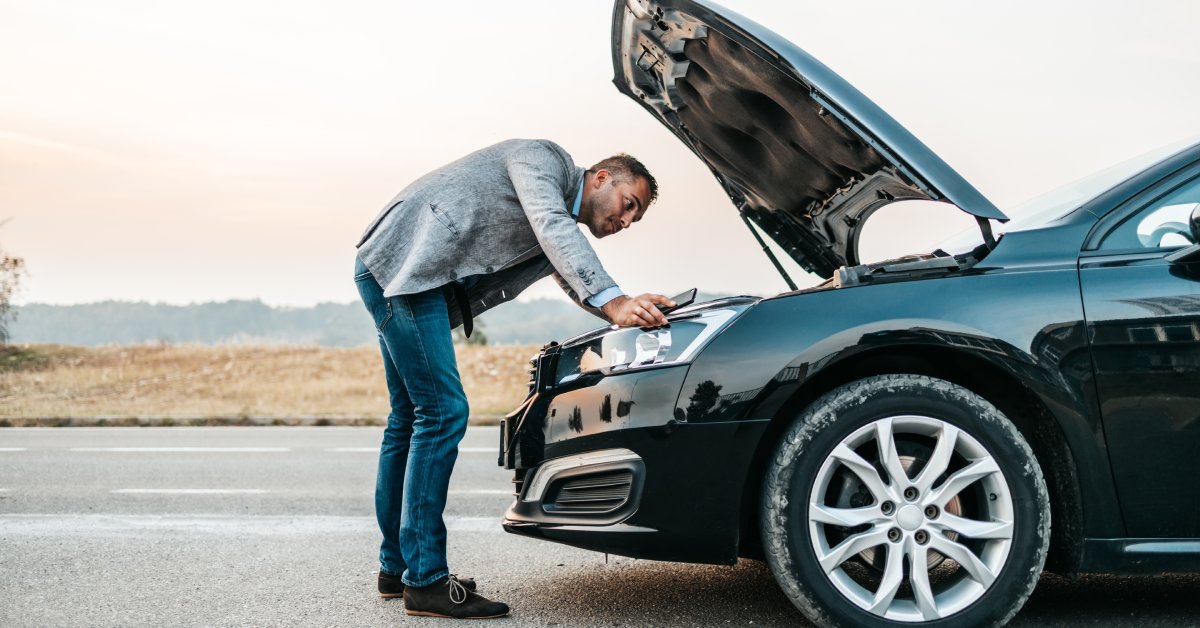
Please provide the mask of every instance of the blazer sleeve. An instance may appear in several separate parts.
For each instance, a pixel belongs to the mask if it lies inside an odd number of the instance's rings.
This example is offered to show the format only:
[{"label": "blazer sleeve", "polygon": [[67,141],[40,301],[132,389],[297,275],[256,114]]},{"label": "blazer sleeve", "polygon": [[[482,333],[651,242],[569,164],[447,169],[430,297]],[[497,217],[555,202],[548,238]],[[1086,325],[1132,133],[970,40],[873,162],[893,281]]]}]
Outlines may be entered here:
[{"label": "blazer sleeve", "polygon": [[591,305],[585,299],[580,299],[565,280],[559,273],[555,272],[553,275],[554,279],[567,296],[584,310],[608,323],[608,319],[600,309]]},{"label": "blazer sleeve", "polygon": [[584,306],[588,298],[616,284],[603,267],[597,255],[565,205],[564,192],[571,186],[568,177],[574,176],[574,168],[568,166],[563,157],[547,142],[530,142],[510,155],[507,164],[508,174],[524,212],[539,244],[574,300]]}]

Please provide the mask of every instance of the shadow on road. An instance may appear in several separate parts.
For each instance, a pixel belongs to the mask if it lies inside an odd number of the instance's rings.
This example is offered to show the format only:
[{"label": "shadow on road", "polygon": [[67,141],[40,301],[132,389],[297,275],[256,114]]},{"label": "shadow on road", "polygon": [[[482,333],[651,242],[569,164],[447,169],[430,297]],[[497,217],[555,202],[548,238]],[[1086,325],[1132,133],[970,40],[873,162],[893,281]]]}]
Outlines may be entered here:
[{"label": "shadow on road", "polygon": [[805,626],[802,618],[778,588],[764,563],[744,560],[731,567],[654,562],[613,557],[608,565],[565,568],[545,579],[541,578],[513,589],[511,596],[515,619],[527,618],[532,614],[561,618],[562,625],[617,626],[676,626],[734,624]]},{"label": "shadow on road", "polygon": [[[656,625],[686,626],[753,623],[757,626],[808,625],[777,587],[764,562],[744,561],[733,567],[678,564],[615,558],[605,567],[563,568],[561,574],[517,587],[511,592],[517,619],[529,613],[553,617],[570,608],[562,623],[617,626]],[[1200,575],[1117,576],[1091,575],[1068,578],[1047,573],[1011,626],[1106,626],[1194,625],[1200,622]]]},{"label": "shadow on road", "polygon": [[1065,626],[1150,626],[1154,625],[1179,626],[1200,624],[1200,574],[1166,574],[1151,576],[1088,575],[1069,577],[1046,574],[1022,611],[1013,622],[1014,626],[1048,625]]}]

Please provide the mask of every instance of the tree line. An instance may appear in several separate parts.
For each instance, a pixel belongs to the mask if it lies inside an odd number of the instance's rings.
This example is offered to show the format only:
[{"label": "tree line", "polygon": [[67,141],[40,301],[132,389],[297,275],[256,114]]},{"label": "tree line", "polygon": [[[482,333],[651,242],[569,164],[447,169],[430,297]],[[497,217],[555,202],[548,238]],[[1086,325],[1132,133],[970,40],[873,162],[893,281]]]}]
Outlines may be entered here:
[{"label": "tree line", "polygon": [[[175,305],[114,301],[72,305],[32,304],[16,307],[16,319],[10,323],[10,341],[16,343],[48,343],[92,346],[107,344],[174,343],[286,343],[345,347],[376,343],[377,337],[372,320],[361,303],[324,303],[311,307],[274,307],[257,300],[233,300],[187,305]],[[543,299],[526,302],[513,302],[485,313],[475,321],[476,331],[470,340],[497,343],[543,343],[553,339],[559,340],[600,326],[604,323],[569,302]],[[465,341],[458,333],[455,341]]]},{"label": "tree line", "polygon": [[[310,307],[274,307],[257,300],[231,300],[187,305],[156,304],[143,302],[109,301],[75,305],[32,304],[15,307],[16,318],[9,325],[10,341],[16,343],[46,343],[92,346],[108,344],[176,343],[218,344],[223,343],[283,343],[346,347],[377,343],[377,335],[371,318],[361,303],[323,303]],[[604,322],[571,303],[561,300],[537,299],[525,302],[514,301],[486,312],[476,319],[472,342],[535,344],[564,339],[602,326]],[[708,300],[722,296],[702,294],[698,300]],[[458,332],[455,342],[467,341]]]}]

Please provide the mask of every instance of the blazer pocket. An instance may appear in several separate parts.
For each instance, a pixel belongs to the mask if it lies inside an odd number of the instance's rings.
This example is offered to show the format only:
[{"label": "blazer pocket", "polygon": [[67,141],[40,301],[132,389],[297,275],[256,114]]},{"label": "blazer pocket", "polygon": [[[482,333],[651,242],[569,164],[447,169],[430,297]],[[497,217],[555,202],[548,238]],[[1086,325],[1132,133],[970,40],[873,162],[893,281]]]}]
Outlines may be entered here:
[{"label": "blazer pocket", "polygon": [[444,210],[440,210],[437,202],[431,202],[429,205],[432,213],[439,222],[456,237],[459,236],[459,232],[452,218]]}]

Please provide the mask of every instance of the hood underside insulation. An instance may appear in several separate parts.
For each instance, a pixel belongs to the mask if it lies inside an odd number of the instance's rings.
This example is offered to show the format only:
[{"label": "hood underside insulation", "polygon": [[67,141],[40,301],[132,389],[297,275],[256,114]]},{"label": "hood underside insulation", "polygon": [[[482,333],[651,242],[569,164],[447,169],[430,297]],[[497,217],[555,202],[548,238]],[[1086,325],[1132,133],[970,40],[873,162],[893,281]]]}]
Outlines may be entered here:
[{"label": "hood underside insulation", "polygon": [[692,0],[619,0],[614,7],[614,66],[616,86],[651,112],[710,167],[740,212],[808,271],[829,278],[841,266],[859,264],[857,246],[862,224],[880,207],[898,200],[947,200],[979,217],[1004,220],[1004,215],[900,125],[825,66],[770,31],[714,5]]},{"label": "hood underside insulation", "polygon": [[683,52],[690,63],[685,75],[676,81],[684,106],[678,112],[679,119],[690,130],[698,152],[732,182],[747,192],[747,200],[752,206],[797,211],[822,202],[854,178],[861,178],[885,165],[882,158],[809,97],[809,90],[792,78],[782,74],[748,50],[712,30],[706,38],[687,41]]}]

